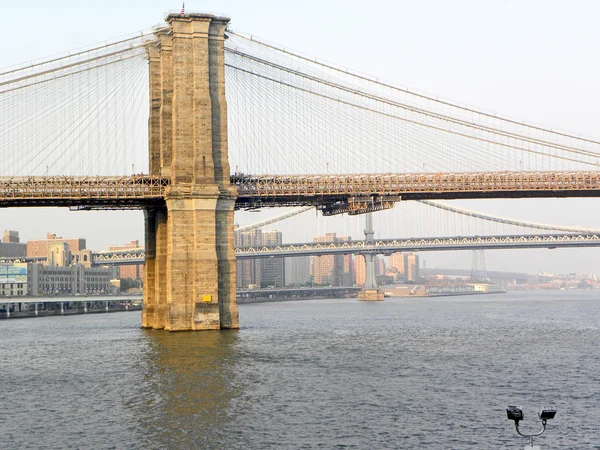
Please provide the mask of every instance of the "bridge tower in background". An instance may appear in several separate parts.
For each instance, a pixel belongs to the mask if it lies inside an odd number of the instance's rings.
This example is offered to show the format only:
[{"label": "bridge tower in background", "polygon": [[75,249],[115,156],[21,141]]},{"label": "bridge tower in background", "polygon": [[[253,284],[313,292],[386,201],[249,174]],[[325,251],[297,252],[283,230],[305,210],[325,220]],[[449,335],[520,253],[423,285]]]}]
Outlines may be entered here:
[{"label": "bridge tower in background", "polygon": [[227,137],[227,112],[224,73],[224,49],[225,29],[230,19],[206,14],[188,13],[167,15],[168,29],[157,31],[157,40],[148,45],[150,81],[149,154],[151,175],[162,175],[171,179],[165,195],[165,206],[145,210],[146,260],[144,279],[144,307],[142,315],[142,327],[174,331],[238,328],[238,312],[235,295],[236,269],[234,250],[234,208],[237,192],[230,184]]},{"label": "bridge tower in background", "polygon": [[[371,253],[366,253],[362,256],[365,258],[366,272],[366,280],[363,289],[358,293],[358,301],[380,301],[384,300],[384,292],[378,289],[375,271],[375,254]],[[374,233],[372,217],[372,212],[365,213],[365,244],[374,244]]]},{"label": "bridge tower in background", "polygon": [[472,261],[471,274],[470,276],[473,281],[483,282],[487,281],[487,275],[485,259],[485,254],[483,249],[476,250],[472,250]]}]

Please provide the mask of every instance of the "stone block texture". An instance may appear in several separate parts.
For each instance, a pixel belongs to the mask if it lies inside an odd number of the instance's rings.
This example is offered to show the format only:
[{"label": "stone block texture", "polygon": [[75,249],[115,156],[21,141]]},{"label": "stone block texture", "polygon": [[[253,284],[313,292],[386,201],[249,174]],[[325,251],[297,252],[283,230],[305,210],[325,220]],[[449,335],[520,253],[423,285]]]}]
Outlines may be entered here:
[{"label": "stone block texture", "polygon": [[224,77],[224,32],[229,19],[206,14],[168,15],[169,31],[159,32],[149,49],[150,71],[150,90],[149,147],[150,171],[170,178],[171,182],[165,195],[165,205],[146,212],[146,246],[153,249],[151,257],[147,257],[145,276],[145,301],[142,323],[143,327],[173,331],[238,328],[238,313],[235,294],[236,269],[233,238],[234,234],[233,214],[237,191],[230,185],[227,140],[227,112]]}]

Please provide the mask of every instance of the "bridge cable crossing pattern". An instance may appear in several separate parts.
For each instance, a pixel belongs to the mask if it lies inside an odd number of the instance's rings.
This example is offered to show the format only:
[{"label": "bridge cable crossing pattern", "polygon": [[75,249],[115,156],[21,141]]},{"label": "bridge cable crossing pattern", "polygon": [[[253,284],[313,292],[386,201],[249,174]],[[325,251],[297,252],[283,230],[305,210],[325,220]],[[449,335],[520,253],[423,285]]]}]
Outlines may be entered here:
[{"label": "bridge cable crossing pattern", "polygon": [[[230,31],[226,47],[226,70],[231,127],[253,136],[245,141],[232,137],[232,157],[241,172],[258,174],[271,173],[344,173],[411,172],[496,171],[580,170],[599,167],[600,141],[520,122],[426,96],[322,63]],[[297,123],[302,125],[300,131],[292,126]]]}]

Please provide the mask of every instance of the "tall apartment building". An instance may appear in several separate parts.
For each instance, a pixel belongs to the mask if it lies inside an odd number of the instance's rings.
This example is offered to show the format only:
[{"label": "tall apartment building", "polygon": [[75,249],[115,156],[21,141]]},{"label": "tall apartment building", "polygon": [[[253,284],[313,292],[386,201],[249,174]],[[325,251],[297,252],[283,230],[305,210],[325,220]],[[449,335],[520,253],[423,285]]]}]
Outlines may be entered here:
[{"label": "tall apartment building", "polygon": [[341,286],[354,286],[356,283],[356,274],[355,259],[353,255],[349,254],[343,256],[343,265],[341,282]]},{"label": "tall apartment building", "polygon": [[284,267],[285,276],[284,277],[286,286],[302,286],[310,281],[310,257],[306,256],[300,256],[298,257],[291,257],[285,258]]},{"label": "tall apartment building", "polygon": [[[352,285],[355,283],[355,274],[354,263],[352,255],[324,255],[312,257],[312,273],[314,284],[337,286]],[[351,237],[341,236],[337,236],[336,233],[327,233],[326,235],[313,238],[313,242],[329,243],[334,242],[343,242],[351,240]]]},{"label": "tall apartment building", "polygon": [[364,255],[355,255],[356,278],[356,283],[360,286],[364,286],[366,279],[366,261]]},{"label": "tall apartment building", "polygon": [[27,244],[19,242],[19,235],[18,231],[9,230],[5,230],[3,234],[2,241],[0,244],[0,257],[25,257],[27,250]]},{"label": "tall apartment building", "polygon": [[[314,283],[320,285],[339,285],[339,267],[336,267],[336,255],[323,255],[312,257],[311,269]],[[324,243],[336,242],[336,233],[328,233],[324,236],[313,237],[313,242]]]},{"label": "tall apartment building", "polygon": [[31,257],[40,257],[47,256],[51,245],[55,243],[63,242],[68,244],[71,253],[77,253],[86,248],[86,240],[83,238],[70,238],[64,239],[54,234],[48,233],[46,239],[38,240],[31,240],[27,241],[27,251],[26,256]]},{"label": "tall apartment building", "polygon": [[[261,265],[259,259],[250,259],[246,260],[237,260],[236,265],[236,285],[238,289],[246,289],[250,287],[256,287],[260,286],[261,280]],[[262,245],[262,233],[260,229],[256,229],[234,233],[234,243],[235,247],[253,247]]]},{"label": "tall apartment building", "polygon": [[[118,278],[130,278],[138,280],[143,278],[143,272],[144,264],[132,264],[130,265],[125,265],[119,266]],[[109,251],[132,250],[140,247],[139,240],[133,240],[123,245],[109,245]]]},{"label": "tall apartment building", "polygon": [[404,278],[406,282],[418,283],[420,278],[419,275],[419,256],[411,252],[405,254],[405,276]]},{"label": "tall apartment building", "polygon": [[[283,287],[285,283],[284,258],[265,258],[259,260],[261,268],[260,271],[261,287]],[[274,246],[282,244],[282,234],[280,231],[272,230],[270,231],[262,231],[262,245],[267,246]]]},{"label": "tall apartment building", "polygon": [[390,256],[389,261],[389,266],[394,268],[396,269],[398,273],[403,275],[405,272],[405,255],[402,253],[394,253]]}]

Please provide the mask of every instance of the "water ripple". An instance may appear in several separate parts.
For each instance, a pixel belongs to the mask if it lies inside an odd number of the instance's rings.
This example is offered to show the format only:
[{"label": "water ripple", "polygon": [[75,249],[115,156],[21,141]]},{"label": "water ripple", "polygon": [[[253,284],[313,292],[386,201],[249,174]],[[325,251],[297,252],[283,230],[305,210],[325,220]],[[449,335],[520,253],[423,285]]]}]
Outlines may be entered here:
[{"label": "water ripple", "polygon": [[0,321],[2,400],[0,404],[0,448],[104,448],[361,449],[422,449],[520,448],[525,445],[503,411],[508,404],[524,405],[524,428],[536,429],[535,411],[541,406],[556,406],[560,412],[538,442],[546,448],[600,448],[600,411],[597,406],[600,381],[600,292],[563,292],[514,294],[474,298],[416,299],[389,299],[382,303],[359,303],[354,300],[323,300],[241,305],[242,330],[203,333],[169,333],[139,329],[139,313],[129,313]]}]

